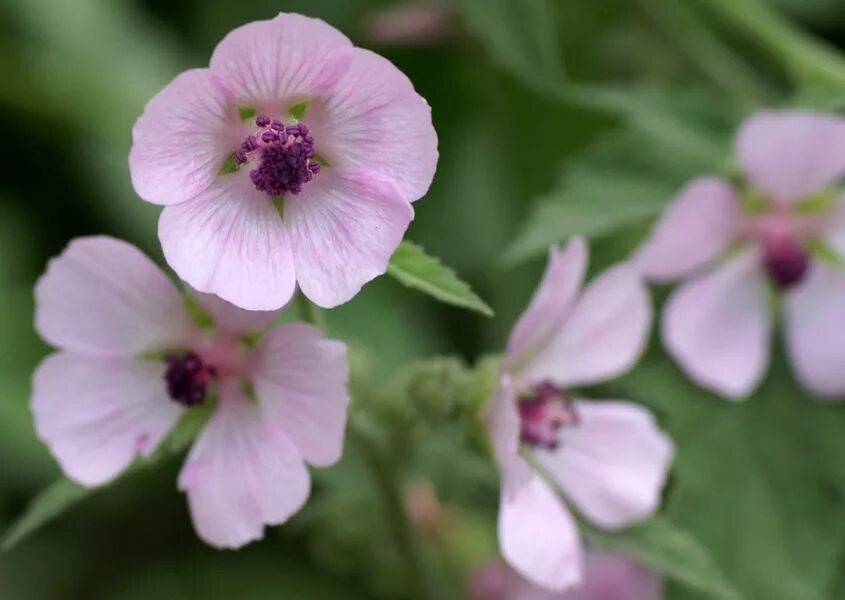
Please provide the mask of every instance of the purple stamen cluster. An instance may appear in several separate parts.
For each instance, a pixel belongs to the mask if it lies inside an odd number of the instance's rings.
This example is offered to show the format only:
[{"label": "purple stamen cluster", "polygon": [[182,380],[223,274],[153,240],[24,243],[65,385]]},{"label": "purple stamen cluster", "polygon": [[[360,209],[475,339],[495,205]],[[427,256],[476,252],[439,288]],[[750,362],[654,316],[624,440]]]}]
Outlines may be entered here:
[{"label": "purple stamen cluster", "polygon": [[545,382],[536,386],[518,402],[518,408],[520,420],[520,438],[521,442],[533,448],[541,448],[549,450],[556,450],[560,444],[560,429],[578,424],[578,417],[571,398],[565,392],[555,385],[549,382]]},{"label": "purple stamen cluster", "polygon": [[165,357],[166,371],[164,378],[166,382],[168,393],[171,399],[182,405],[190,407],[200,405],[205,402],[209,382],[216,377],[217,373],[215,367],[205,365],[199,356],[193,352],[188,352],[182,355],[169,355]]},{"label": "purple stamen cluster", "polygon": [[809,257],[805,249],[793,240],[784,238],[784,239],[769,240],[765,248],[764,266],[772,281],[782,290],[787,290],[801,282],[808,272],[810,265]]},{"label": "purple stamen cluster", "polygon": [[258,190],[273,196],[300,193],[304,184],[310,182],[320,170],[320,165],[316,160],[316,152],[313,139],[307,126],[300,124],[285,126],[282,121],[262,115],[256,118],[255,125],[263,130],[254,135],[248,136],[235,153],[235,161],[239,166],[246,164],[250,153],[258,152],[258,164],[250,173],[250,178]]}]

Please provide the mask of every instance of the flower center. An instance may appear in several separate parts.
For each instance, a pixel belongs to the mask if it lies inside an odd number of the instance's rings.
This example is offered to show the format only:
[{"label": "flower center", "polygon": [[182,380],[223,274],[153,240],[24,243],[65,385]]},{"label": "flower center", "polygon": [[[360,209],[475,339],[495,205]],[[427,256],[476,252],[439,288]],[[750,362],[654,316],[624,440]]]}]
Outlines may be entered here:
[{"label": "flower center", "polygon": [[217,377],[217,369],[213,366],[205,365],[200,357],[195,352],[188,352],[181,356],[169,355],[164,358],[167,368],[164,378],[166,382],[168,394],[177,403],[190,407],[203,404],[206,398],[208,382]]},{"label": "flower center", "polygon": [[521,398],[518,404],[518,408],[520,419],[520,436],[521,442],[533,448],[541,448],[553,450],[560,446],[560,430],[564,427],[574,426],[578,424],[578,417],[572,399],[566,392],[549,382],[545,382],[536,386]]},{"label": "flower center", "polygon": [[768,238],[764,244],[765,255],[764,266],[771,280],[782,290],[787,290],[801,282],[809,271],[810,261],[807,252],[793,239],[789,237]]},{"label": "flower center", "polygon": [[235,154],[235,161],[239,166],[247,163],[253,156],[258,165],[250,171],[250,178],[258,190],[273,196],[280,196],[287,193],[299,195],[304,184],[311,181],[320,170],[320,165],[316,160],[316,154],[313,137],[309,133],[308,127],[303,124],[285,126],[282,121],[262,115],[256,118],[255,124],[259,129],[256,134],[249,135]]}]

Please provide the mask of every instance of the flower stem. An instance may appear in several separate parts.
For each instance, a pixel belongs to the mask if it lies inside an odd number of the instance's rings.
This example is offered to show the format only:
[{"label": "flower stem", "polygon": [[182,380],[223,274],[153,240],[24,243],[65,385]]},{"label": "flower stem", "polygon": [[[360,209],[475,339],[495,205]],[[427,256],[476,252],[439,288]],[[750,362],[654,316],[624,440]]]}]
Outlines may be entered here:
[{"label": "flower stem", "polygon": [[408,518],[402,499],[402,494],[395,467],[386,455],[371,429],[361,418],[350,418],[347,436],[349,441],[358,448],[371,475],[373,481],[381,498],[388,528],[392,537],[392,541],[407,567],[410,589],[414,590],[414,596],[422,600],[427,600],[441,597],[434,593],[432,582],[428,576],[424,558],[415,532]]},{"label": "flower stem", "polygon": [[[432,582],[427,575],[424,558],[415,533],[408,519],[402,500],[402,493],[396,468],[376,438],[376,434],[361,415],[351,414],[347,429],[347,439],[358,448],[370,473],[378,494],[381,497],[387,525],[396,548],[400,552],[408,570],[409,586],[420,600],[427,600],[443,597],[434,593]],[[325,320],[321,309],[309,301],[299,290],[295,299],[298,314],[301,320],[325,331]]]},{"label": "flower stem", "polygon": [[845,89],[845,60],[836,50],[809,34],[795,27],[785,18],[761,0],[696,0],[705,8],[722,18],[732,23],[735,27],[754,39],[781,61],[797,87],[812,85],[823,85]]}]

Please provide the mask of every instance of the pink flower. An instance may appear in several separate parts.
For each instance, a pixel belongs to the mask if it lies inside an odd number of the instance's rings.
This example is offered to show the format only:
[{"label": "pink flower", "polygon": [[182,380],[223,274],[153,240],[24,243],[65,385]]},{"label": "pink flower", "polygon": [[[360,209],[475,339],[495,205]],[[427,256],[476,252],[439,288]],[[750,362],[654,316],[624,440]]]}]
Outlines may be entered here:
[{"label": "pink flower", "polygon": [[262,537],[264,525],[280,524],[300,509],[309,494],[310,481],[305,463],[324,467],[339,460],[346,418],[348,369],[344,344],[321,338],[320,331],[298,322],[275,327],[261,337],[257,335],[271,324],[278,312],[246,312],[213,296],[197,293],[192,295],[213,322],[213,328],[195,326],[178,290],[152,262],[132,245],[109,237],[78,238],[51,264],[36,286],[36,326],[42,337],[60,349],[43,361],[34,373],[32,407],[37,432],[69,478],[89,487],[111,482],[139,456],[149,456],[187,411],[217,398],[212,416],[191,449],[178,481],[186,494],[198,536],[213,546],[233,548]]},{"label": "pink flower", "polygon": [[652,572],[643,568],[625,555],[588,551],[585,556],[583,582],[578,587],[562,592],[551,591],[531,584],[499,561],[492,561],[471,575],[470,600],[658,600],[663,597],[662,583],[659,577]]},{"label": "pink flower", "polygon": [[208,68],[188,70],[177,77],[150,101],[135,125],[129,162],[134,188],[145,201],[165,205],[159,223],[159,235],[167,261],[179,276],[199,291],[213,293],[247,310],[279,309],[291,298],[297,283],[306,296],[321,307],[332,307],[350,300],[366,282],[383,273],[414,215],[411,203],[425,194],[433,178],[437,160],[437,140],[427,103],[415,92],[411,82],[386,59],[353,45],[344,35],[320,20],[283,12],[273,20],[253,22],[230,32],[216,47]]},{"label": "pink flower", "polygon": [[735,150],[745,179],[735,184],[716,177],[703,177],[690,182],[672,203],[635,260],[644,275],[654,281],[686,280],[668,301],[663,314],[662,333],[665,347],[693,380],[729,398],[744,398],[757,387],[768,366],[773,315],[770,289],[778,290],[783,300],[786,340],[794,371],[804,386],[823,397],[845,394],[845,337],[836,333],[845,327],[845,273],[841,257],[845,255],[845,204],[836,185],[845,173],[845,118],[802,112],[764,112],[751,117],[740,129]]},{"label": "pink flower", "polygon": [[503,556],[511,566],[532,583],[552,590],[563,590],[583,582],[582,547],[574,520],[560,494],[573,504],[584,517],[600,528],[615,530],[645,519],[657,509],[673,451],[671,441],[658,429],[649,411],[627,401],[588,401],[570,393],[573,387],[597,383],[617,376],[632,367],[644,347],[651,320],[651,304],[645,287],[634,271],[624,264],[609,269],[579,293],[587,262],[587,248],[582,238],[572,240],[564,251],[552,248],[545,276],[530,305],[511,334],[497,398],[493,407],[490,424],[502,483],[499,517],[499,542]]}]

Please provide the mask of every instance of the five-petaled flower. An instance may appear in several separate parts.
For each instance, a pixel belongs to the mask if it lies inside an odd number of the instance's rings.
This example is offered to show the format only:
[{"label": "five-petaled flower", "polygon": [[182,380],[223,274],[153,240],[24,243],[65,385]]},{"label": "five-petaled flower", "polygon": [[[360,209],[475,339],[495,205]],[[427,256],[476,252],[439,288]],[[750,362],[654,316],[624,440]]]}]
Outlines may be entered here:
[{"label": "five-petaled flower", "polygon": [[511,334],[489,423],[501,476],[501,495],[499,515],[499,543],[503,555],[510,565],[535,584],[558,591],[578,584],[583,578],[582,549],[575,522],[561,497],[560,492],[590,521],[602,528],[614,530],[647,518],[657,509],[673,452],[672,442],[658,429],[649,411],[626,401],[589,401],[571,395],[572,387],[605,381],[629,369],[642,352],[651,322],[651,306],[646,288],[636,272],[626,265],[612,267],[579,293],[587,262],[587,247],[582,239],[576,238],[562,251],[553,247],[544,278],[530,305]]},{"label": "five-petaled flower", "polygon": [[283,13],[271,20],[254,22],[233,30],[217,45],[208,67],[183,72],[156,95],[135,124],[129,161],[133,184],[142,199],[165,206],[159,221],[159,236],[167,261],[182,279],[199,291],[213,293],[247,310],[267,310],[280,308],[290,299],[297,285],[313,303],[330,308],[351,299],[366,282],[383,273],[414,215],[411,203],[422,197],[431,185],[437,162],[437,141],[428,104],[415,91],[410,81],[386,59],[353,45],[345,36],[319,19]]},{"label": "five-petaled flower", "polygon": [[845,118],[804,112],[765,112],[752,116],[740,129],[735,149],[744,178],[738,185],[716,177],[701,177],[688,184],[669,207],[634,261],[645,276],[654,281],[687,280],[670,298],[663,312],[662,334],[664,345],[693,380],[729,398],[743,398],[755,389],[766,372],[770,354],[772,319],[772,289],[780,292],[783,299],[785,334],[792,365],[801,383],[820,396],[835,396],[845,393],[845,337],[839,333],[845,328],[845,205],[839,183],[845,173]]},{"label": "five-petaled flower", "polygon": [[32,406],[38,435],[46,443],[68,477],[86,486],[96,486],[113,480],[139,456],[148,456],[190,408],[214,401],[213,412],[190,451],[179,478],[179,487],[186,493],[198,536],[213,546],[234,548],[261,537],[265,525],[282,523],[299,510],[309,495],[310,480],[306,464],[329,466],[340,458],[348,403],[346,347],[340,342],[322,338],[319,331],[305,324],[289,323],[265,331],[279,312],[246,312],[214,296],[189,292],[213,326],[197,326],[176,286],[145,256],[132,245],[106,236],[76,239],[54,260],[36,286],[36,326],[42,337],[60,349],[42,362],[34,374]]}]

